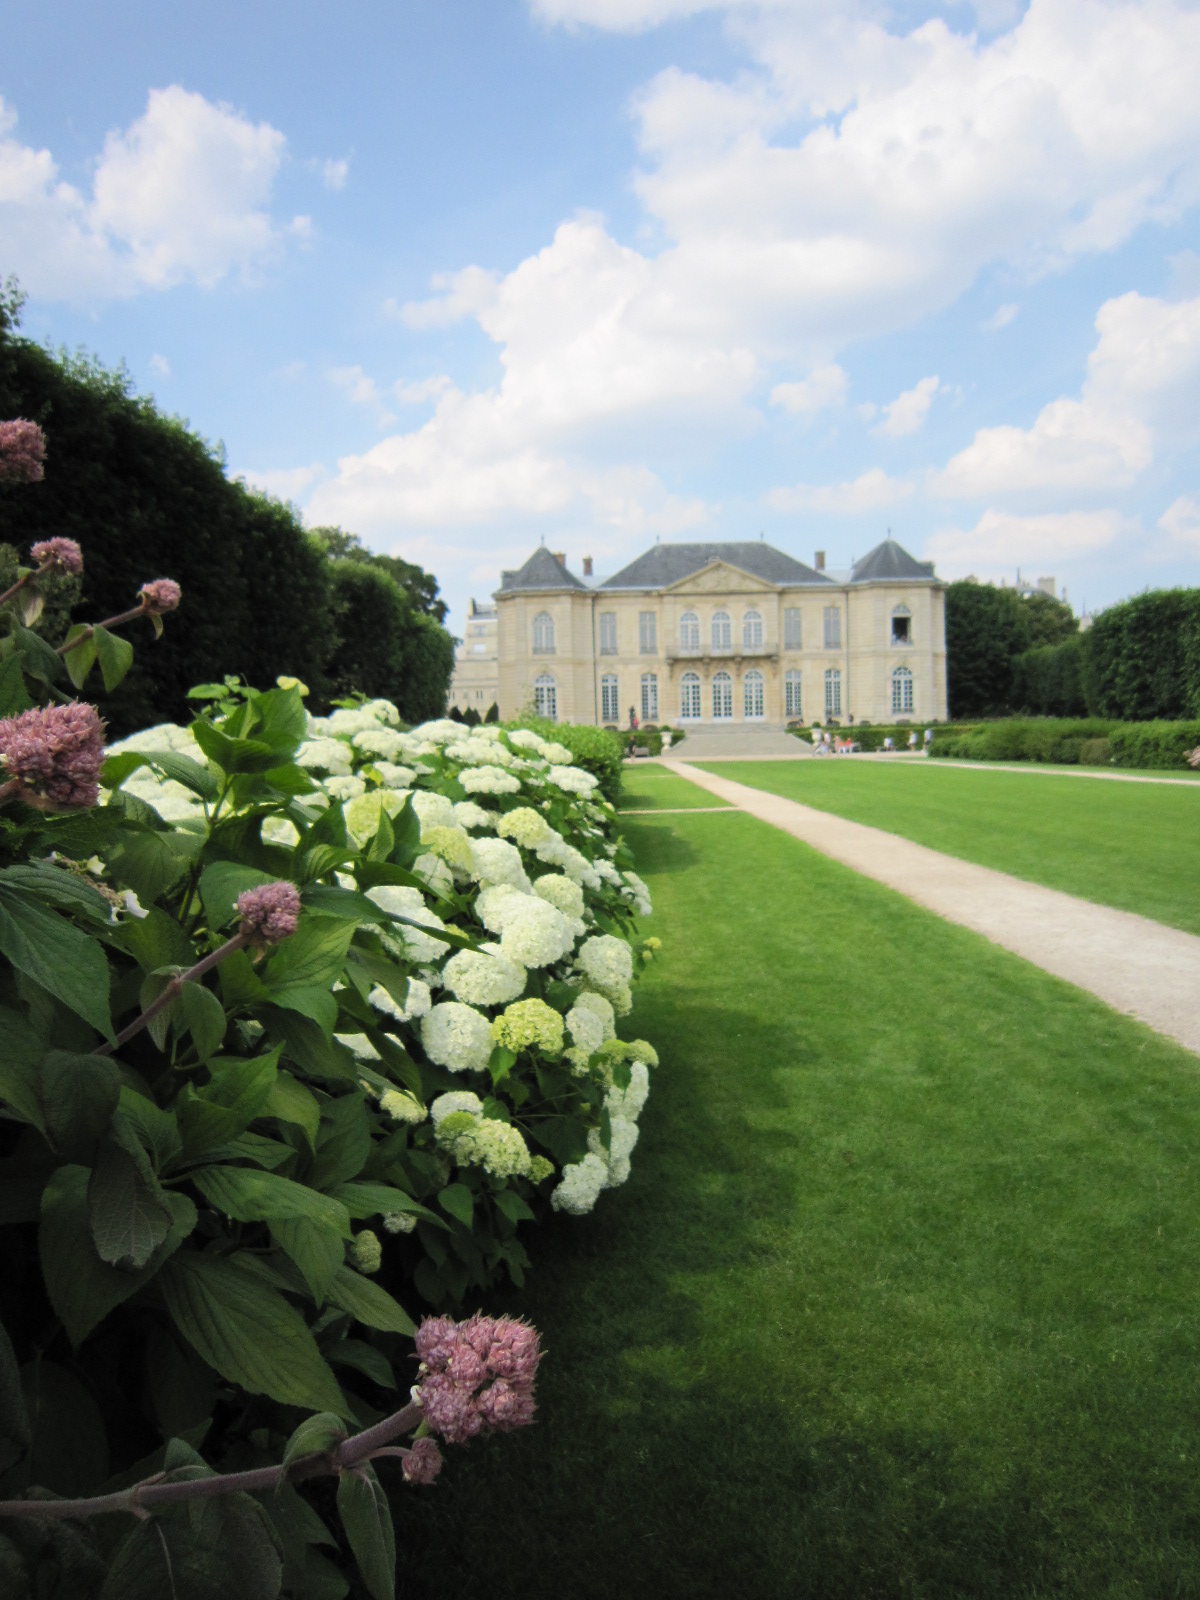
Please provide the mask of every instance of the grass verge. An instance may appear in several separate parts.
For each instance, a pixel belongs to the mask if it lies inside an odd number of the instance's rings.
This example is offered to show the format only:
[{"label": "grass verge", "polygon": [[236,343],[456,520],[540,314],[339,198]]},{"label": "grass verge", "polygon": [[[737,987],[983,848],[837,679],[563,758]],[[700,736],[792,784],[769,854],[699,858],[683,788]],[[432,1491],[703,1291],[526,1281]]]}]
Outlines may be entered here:
[{"label": "grass verge", "polygon": [[451,1454],[442,1485],[398,1498],[401,1594],[431,1600],[474,1594],[530,1600],[681,1600],[693,1597],[1134,1597],[1200,1593],[1197,1403],[1200,1081],[1195,1058],[1066,986],[747,817],[697,816],[629,822],[666,948],[642,984],[634,1020],[662,1052],[630,1182],[585,1219],[560,1221],[532,1240],[536,1267],[526,1290],[501,1300],[537,1321],[546,1342],[539,1427]]},{"label": "grass verge", "polygon": [[643,767],[627,762],[623,770],[622,793],[619,810],[686,809],[722,807],[728,804],[687,780],[679,777],[660,766],[647,764]]}]

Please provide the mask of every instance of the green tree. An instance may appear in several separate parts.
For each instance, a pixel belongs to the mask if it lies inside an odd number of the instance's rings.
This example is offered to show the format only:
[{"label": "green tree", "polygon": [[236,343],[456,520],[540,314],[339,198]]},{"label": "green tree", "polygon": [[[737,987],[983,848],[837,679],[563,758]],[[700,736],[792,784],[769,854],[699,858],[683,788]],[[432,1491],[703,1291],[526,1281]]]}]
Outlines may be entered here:
[{"label": "green tree", "polygon": [[410,724],[443,715],[454,658],[453,638],[433,619],[415,608],[409,596],[390,575],[372,563],[340,558],[329,565],[333,591],[333,620],[336,640],[328,665],[329,684],[334,695],[360,693],[392,699]]},{"label": "green tree", "polygon": [[336,526],[323,525],[310,530],[310,537],[330,559],[344,559],[372,564],[392,577],[408,595],[417,610],[431,616],[439,623],[444,623],[448,608],[439,596],[439,586],[435,577],[419,566],[394,555],[384,555],[368,550],[357,536]]},{"label": "green tree", "polygon": [[1014,658],[1032,645],[1030,619],[1024,604],[1015,591],[967,580],[946,586],[946,628],[949,713],[953,720],[990,715],[1001,715],[1012,709]]},{"label": "green tree", "polygon": [[1020,598],[1029,624],[1032,648],[1059,644],[1079,633],[1079,622],[1069,605],[1049,594],[1037,590]]}]

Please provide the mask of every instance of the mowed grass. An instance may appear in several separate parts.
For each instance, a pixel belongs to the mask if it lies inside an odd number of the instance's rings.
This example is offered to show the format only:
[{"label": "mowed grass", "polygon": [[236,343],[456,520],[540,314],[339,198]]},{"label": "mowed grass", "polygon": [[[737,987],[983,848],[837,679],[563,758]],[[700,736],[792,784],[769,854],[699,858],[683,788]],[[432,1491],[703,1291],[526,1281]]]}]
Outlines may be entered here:
[{"label": "mowed grass", "polygon": [[1200,790],[1166,784],[1111,782],[1029,772],[967,770],[939,761],[862,761],[835,758],[797,762],[723,762],[706,768],[716,774],[899,835],[948,854],[1200,934]]},{"label": "mowed grass", "polygon": [[538,1427],[452,1451],[436,1488],[397,1496],[400,1594],[431,1600],[470,1595],[538,1600],[691,1600],[695,1597],[1162,1597],[1200,1594],[1200,1183],[1200,1062],[1098,1003],[743,815],[631,820],[626,829],[656,899],[651,927],[665,939],[623,1030],[651,1038],[661,1052],[630,1181],[585,1219],[558,1219],[531,1238],[534,1267],[526,1291],[497,1294],[494,1305],[529,1314],[546,1342]]},{"label": "mowed grass", "polygon": [[650,764],[625,763],[622,773],[622,791],[619,810],[684,809],[723,807],[728,804],[688,781],[675,775],[663,767]]}]

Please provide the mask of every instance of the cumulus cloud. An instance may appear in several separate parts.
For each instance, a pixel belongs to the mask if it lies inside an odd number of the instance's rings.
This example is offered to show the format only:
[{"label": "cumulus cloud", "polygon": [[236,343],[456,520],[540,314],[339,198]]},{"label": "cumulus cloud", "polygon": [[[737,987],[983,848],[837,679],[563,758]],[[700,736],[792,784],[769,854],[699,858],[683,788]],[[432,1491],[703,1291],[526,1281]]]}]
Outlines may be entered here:
[{"label": "cumulus cloud", "polygon": [[854,480],[838,484],[821,486],[802,484],[770,490],[764,498],[767,504],[779,511],[817,510],[834,513],[854,514],[886,507],[908,498],[915,492],[915,485],[910,481],[890,477],[878,467],[867,471]]},{"label": "cumulus cloud", "polygon": [[982,322],[981,326],[984,331],[993,332],[999,331],[1013,322],[1019,314],[1020,306],[1015,303],[1005,303],[998,307],[996,311]]},{"label": "cumulus cloud", "polygon": [[237,475],[251,488],[284,500],[299,500],[325,473],[325,467],[318,462],[305,466],[282,469],[251,469]]},{"label": "cumulus cloud", "polygon": [[120,296],[192,282],[210,289],[230,274],[251,277],[281,252],[286,235],[306,233],[310,219],[276,220],[271,211],[272,190],[286,151],[285,136],[266,122],[255,123],[234,109],[176,85],[150,92],[145,113],[125,129],[109,132],[95,167],[90,196],[62,178],[51,152],[24,145],[15,135],[16,113],[0,101],[0,230],[5,238],[7,263],[30,291],[49,299]]},{"label": "cumulus cloud", "polygon": [[915,387],[901,393],[895,400],[883,406],[884,420],[871,431],[889,438],[906,437],[915,433],[922,427],[940,387],[938,375],[932,375],[919,381]]},{"label": "cumulus cloud", "polygon": [[1179,497],[1172,503],[1158,520],[1158,526],[1176,543],[1200,553],[1200,499],[1186,495]]},{"label": "cumulus cloud", "polygon": [[1131,485],[1153,462],[1157,439],[1168,446],[1192,443],[1200,432],[1200,299],[1173,302],[1131,293],[1104,302],[1096,317],[1098,341],[1090,355],[1080,398],[1058,398],[1044,407],[1030,428],[999,426],[979,430],[974,441],[929,480],[932,493],[949,498],[978,498],[1041,491],[1102,491]]},{"label": "cumulus cloud", "polygon": [[329,380],[341,391],[352,404],[363,406],[373,411],[378,426],[385,428],[397,420],[395,415],[389,408],[374,378],[368,375],[359,364],[331,369],[328,373]]},{"label": "cumulus cloud", "polygon": [[401,304],[391,297],[384,304],[385,313],[414,329],[431,329],[451,326],[468,318],[478,316],[487,310],[495,301],[498,273],[476,266],[469,266],[459,271],[435,275],[431,286],[439,292],[429,299]]},{"label": "cumulus cloud", "polygon": [[1064,563],[1105,550],[1122,537],[1137,533],[1137,525],[1116,509],[1018,515],[991,508],[984,513],[973,528],[948,528],[938,531],[927,540],[923,554],[945,570],[963,572],[971,570],[1000,571],[1021,565],[1046,567],[1051,562]]},{"label": "cumulus cloud", "polygon": [[804,380],[777,383],[771,390],[770,399],[772,404],[803,418],[810,419],[823,410],[836,408],[844,404],[849,387],[849,379],[844,370],[836,363],[827,363],[813,369]]}]

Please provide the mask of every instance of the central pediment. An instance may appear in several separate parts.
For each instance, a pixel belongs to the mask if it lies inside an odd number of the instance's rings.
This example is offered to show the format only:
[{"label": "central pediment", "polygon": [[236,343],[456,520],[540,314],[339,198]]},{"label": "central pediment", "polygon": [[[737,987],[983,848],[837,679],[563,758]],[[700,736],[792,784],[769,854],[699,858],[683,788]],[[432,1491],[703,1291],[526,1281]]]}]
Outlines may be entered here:
[{"label": "central pediment", "polygon": [[716,559],[699,570],[666,587],[663,592],[673,595],[729,593],[771,593],[776,591],[777,586],[725,561]]}]

